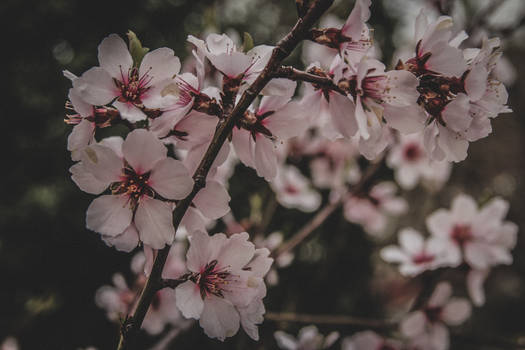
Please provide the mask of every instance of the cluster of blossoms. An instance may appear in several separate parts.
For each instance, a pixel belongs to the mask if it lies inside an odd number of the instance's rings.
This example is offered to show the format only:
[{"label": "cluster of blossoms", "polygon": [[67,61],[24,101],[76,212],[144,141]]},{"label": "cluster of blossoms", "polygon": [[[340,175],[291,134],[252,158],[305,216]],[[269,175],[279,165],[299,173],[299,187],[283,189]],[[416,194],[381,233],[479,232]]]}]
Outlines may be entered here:
[{"label": "cluster of blossoms", "polygon": [[[142,326],[150,334],[160,334],[167,325],[183,329],[195,318],[208,336],[222,340],[237,333],[240,326],[254,340],[259,339],[258,326],[263,321],[266,286],[279,283],[271,255],[283,242],[282,233],[252,236],[245,232],[256,226],[236,219],[230,211],[227,187],[238,160],[268,182],[276,201],[283,207],[310,213],[316,211],[327,197],[329,203],[341,203],[345,220],[362,226],[367,233],[383,238],[391,218],[406,213],[409,208],[394,182],[367,183],[361,156],[379,165],[384,157],[401,189],[412,190],[419,182],[435,191],[448,181],[452,163],[466,159],[468,144],[491,133],[491,119],[508,110],[506,89],[492,74],[500,55],[498,39],[484,40],[481,49],[458,49],[466,35],[463,31],[453,38],[451,17],[442,16],[431,23],[423,11],[416,20],[415,56],[400,60],[392,71],[377,59],[368,22],[371,0],[358,0],[344,25],[309,30],[309,38],[323,53],[303,73],[289,67],[280,67],[252,102],[233,123],[233,128],[202,178],[198,172],[217,133],[253,83],[272,59],[273,46],[237,43],[225,34],[211,34],[204,40],[189,35],[195,72],[180,72],[181,62],[172,50],[164,47],[147,53],[133,33],[129,33],[130,47],[115,33],[105,38],[98,47],[99,65],[78,76],[64,72],[71,81],[66,122],[74,125],[67,146],[75,163],[70,169],[72,179],[81,190],[97,196],[87,210],[86,228],[99,233],[106,244],[126,253],[142,247],[131,263],[136,279],[130,288],[121,274],[114,275],[114,286],[104,286],[97,292],[96,301],[112,320],[122,319],[134,309],[138,292],[144,287],[159,250],[171,249],[161,277],[176,283],[157,292]],[[484,304],[483,282],[492,266],[512,263],[510,251],[516,243],[517,226],[504,220],[509,206],[497,197],[479,209],[473,199],[462,194],[454,200],[451,211],[439,210],[427,218],[428,240],[411,227],[399,232],[399,245],[382,248],[381,255],[386,262],[398,263],[401,275],[413,277],[427,270],[468,265],[467,286],[474,305]],[[471,313],[469,301],[451,298],[451,286],[442,282],[423,308],[407,315],[400,328],[410,349],[446,349],[448,345],[448,325],[460,325]],[[340,336],[334,333],[325,338],[313,327],[302,329],[297,340],[284,332],[274,333],[277,342],[282,349],[319,349],[331,346]],[[405,344],[367,331],[342,340],[343,349],[401,349]],[[130,129],[126,136],[100,137],[99,130],[119,124]],[[173,210],[187,199],[191,202],[179,223],[173,224]],[[295,257],[288,251],[275,257],[277,267],[287,267]],[[209,234],[217,219],[222,219],[228,233]],[[299,98],[294,98],[300,80],[304,81]]]}]

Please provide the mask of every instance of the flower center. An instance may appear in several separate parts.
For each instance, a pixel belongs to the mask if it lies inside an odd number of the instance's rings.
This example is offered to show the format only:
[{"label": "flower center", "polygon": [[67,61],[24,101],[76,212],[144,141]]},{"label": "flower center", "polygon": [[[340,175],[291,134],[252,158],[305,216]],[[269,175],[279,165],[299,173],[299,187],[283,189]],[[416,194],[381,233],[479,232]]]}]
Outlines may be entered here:
[{"label": "flower center", "polygon": [[412,258],[412,262],[417,265],[419,264],[423,264],[431,262],[434,260],[434,255],[427,254],[424,252],[421,253],[417,255]]},{"label": "flower center", "polygon": [[466,225],[456,224],[453,228],[450,235],[451,235],[451,239],[455,241],[459,246],[463,246],[464,244],[472,239],[472,232],[470,226]]},{"label": "flower center", "polygon": [[202,299],[205,299],[206,295],[212,294],[219,297],[224,297],[222,292],[225,286],[229,283],[227,279],[231,275],[229,271],[226,270],[226,268],[217,268],[217,260],[213,260],[204,267],[201,272],[197,275],[195,283],[199,286]]},{"label": "flower center", "polygon": [[297,194],[299,192],[298,188],[292,185],[293,184],[287,184],[284,189],[286,193],[291,194]]},{"label": "flower center", "polygon": [[120,91],[120,95],[118,98],[118,102],[127,102],[135,104],[142,104],[141,97],[149,88],[148,86],[152,79],[148,74],[149,71],[140,76],[139,75],[139,70],[135,67],[130,69],[126,75],[121,70],[121,80],[114,79],[114,83]]},{"label": "flower center", "polygon": [[422,153],[420,147],[416,144],[409,144],[404,148],[403,153],[404,159],[409,162],[414,162],[418,160],[422,155]]},{"label": "flower center", "polygon": [[112,194],[116,195],[121,194],[125,194],[129,196],[131,208],[134,210],[138,204],[139,200],[145,195],[150,197],[154,197],[154,192],[151,188],[148,183],[150,175],[150,172],[139,174],[129,166],[128,166],[123,169],[123,173],[124,173],[121,177],[122,181],[120,182],[113,183],[110,187]]}]

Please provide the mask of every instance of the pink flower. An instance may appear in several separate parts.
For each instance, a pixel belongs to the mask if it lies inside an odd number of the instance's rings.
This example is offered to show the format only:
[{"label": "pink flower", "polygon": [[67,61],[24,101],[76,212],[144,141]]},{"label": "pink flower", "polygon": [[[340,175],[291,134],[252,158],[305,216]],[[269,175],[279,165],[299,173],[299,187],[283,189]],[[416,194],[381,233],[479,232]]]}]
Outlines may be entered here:
[{"label": "pink flower", "polygon": [[173,76],[179,73],[180,67],[180,61],[174,54],[173,50],[166,48],[160,48],[146,54],[138,68],[133,66],[133,60],[124,41],[117,34],[111,34],[102,41],[98,48],[98,56],[100,67],[94,67],[87,71],[80,78],[73,80],[73,88],[83,100],[94,105],[105,105],[111,102],[119,111],[122,117],[132,122],[146,119],[147,115],[143,112],[144,107],[154,109],[163,107],[167,104],[173,103],[173,96],[164,90],[173,84]]},{"label": "pink flower", "polygon": [[449,266],[451,262],[446,245],[440,239],[431,238],[425,241],[419,232],[410,228],[405,228],[399,232],[399,239],[400,247],[392,245],[386,247],[381,250],[381,257],[386,261],[392,263],[399,263],[399,269],[401,274],[405,276],[415,276],[427,270],[433,270],[439,267],[445,266]]},{"label": "pink flower", "polygon": [[264,310],[262,299],[267,292],[262,278],[268,271],[273,261],[269,256],[269,251],[265,249],[255,249],[254,245],[248,241],[248,233],[235,234],[228,238],[222,233],[211,236],[201,231],[197,231],[191,235],[190,246],[187,255],[187,267],[191,273],[191,279],[178,286],[175,290],[178,308],[186,318],[198,319],[201,326],[209,337],[221,340],[236,334],[240,323],[248,335],[253,339],[258,340],[258,332],[256,324],[261,323]]},{"label": "pink flower", "polygon": [[433,350],[444,350],[448,349],[449,343],[449,332],[447,326],[456,326],[461,324],[471,315],[471,306],[467,300],[463,298],[457,298],[451,297],[452,293],[452,286],[447,282],[441,282],[437,286],[430,298],[428,302],[423,309],[411,313],[400,323],[400,329],[404,336],[410,339],[412,345],[418,348]]},{"label": "pink flower", "polygon": [[281,331],[275,331],[274,336],[280,349],[289,350],[319,350],[328,348],[334,344],[339,338],[339,332],[332,332],[325,337],[321,334],[319,332],[316,326],[311,325],[302,328],[298,334],[297,339],[291,335]]},{"label": "pink flower", "polygon": [[407,210],[408,206],[404,199],[395,196],[396,186],[390,182],[383,182],[374,186],[368,194],[360,196],[354,195],[350,196],[344,203],[343,213],[346,219],[351,222],[361,224],[368,233],[373,234],[381,234],[386,227],[388,216],[393,216],[402,214]]},{"label": "pink flower", "polygon": [[296,167],[284,165],[280,169],[277,176],[271,184],[272,188],[276,193],[277,201],[286,208],[296,208],[305,212],[311,212],[316,210],[319,206],[321,202],[321,195],[311,187],[308,180],[304,177]]},{"label": "pink flower", "polygon": [[354,334],[350,337],[343,338],[341,349],[344,350],[402,350],[402,344],[398,341],[384,338],[376,333],[372,331],[363,331]]},{"label": "pink flower", "polygon": [[510,251],[516,244],[518,227],[514,223],[503,220],[508,210],[508,203],[500,198],[494,198],[478,210],[478,205],[471,197],[461,194],[454,199],[451,210],[439,209],[428,217],[426,221],[427,227],[433,236],[446,242],[450,253],[455,256],[457,265],[463,260],[473,268],[482,270],[500,264],[511,264],[513,259]]},{"label": "pink flower", "polygon": [[80,167],[89,174],[81,173],[75,177],[75,166],[71,168],[74,178],[81,188],[89,193],[98,194],[108,187],[112,194],[99,196],[92,202],[87,211],[86,224],[88,228],[103,235],[113,237],[123,234],[133,222],[132,229],[136,229],[141,241],[155,249],[160,249],[173,241],[175,233],[172,223],[172,205],[162,200],[171,200],[182,199],[191,192],[193,181],[182,163],[167,156],[167,148],[150,132],[139,128],[129,133],[125,141],[115,137],[113,148],[102,143],[91,145],[84,150],[84,155]]},{"label": "pink flower", "polygon": [[395,170],[394,174],[396,182],[404,189],[412,189],[421,181],[425,184],[434,189],[440,189],[448,179],[451,171],[451,163],[444,161],[433,161],[427,155],[421,134],[411,134],[409,135],[399,135],[399,142],[392,147],[388,155],[387,162],[388,166]]},{"label": "pink flower", "polygon": [[254,111],[247,110],[244,116],[237,124],[234,128],[232,134],[232,142],[237,155],[242,162],[246,165],[256,169],[258,175],[263,177],[269,181],[273,180],[277,174],[278,159],[278,155],[274,141],[279,142],[298,135],[306,129],[307,125],[301,118],[301,108],[296,102],[290,102],[290,97],[274,96],[266,96],[261,99],[259,107]]}]

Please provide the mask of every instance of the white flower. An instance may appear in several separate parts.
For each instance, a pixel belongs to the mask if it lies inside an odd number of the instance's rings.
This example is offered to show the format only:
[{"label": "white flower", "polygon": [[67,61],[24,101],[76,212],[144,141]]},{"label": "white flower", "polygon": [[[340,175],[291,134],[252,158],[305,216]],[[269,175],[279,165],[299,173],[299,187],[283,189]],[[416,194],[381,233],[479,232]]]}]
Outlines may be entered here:
[{"label": "white flower", "polygon": [[98,48],[98,58],[100,66],[92,68],[73,81],[73,88],[84,101],[93,105],[105,105],[111,102],[119,111],[122,117],[132,122],[146,119],[146,115],[143,111],[143,107],[152,108],[161,108],[168,104],[173,104],[173,95],[163,93],[164,89],[174,83],[172,77],[179,73],[180,67],[180,60],[174,54],[173,50],[166,48],[160,48],[146,54],[138,68],[133,66],[133,59],[124,41],[117,34],[111,34],[102,41]]},{"label": "white flower", "polygon": [[278,175],[271,184],[272,188],[276,193],[277,201],[286,208],[296,208],[305,212],[311,212],[316,210],[319,206],[321,202],[321,197],[319,193],[312,188],[307,178],[303,176],[297,168],[293,166],[282,166],[279,170]]},{"label": "white flower", "polygon": [[482,270],[500,264],[511,264],[513,259],[510,251],[516,244],[518,228],[516,224],[504,220],[508,210],[508,203],[500,198],[494,198],[478,210],[478,205],[471,197],[461,194],[454,199],[451,210],[439,209],[428,217],[426,221],[427,227],[433,236],[446,242],[451,253],[456,256],[457,264],[463,260],[473,268]]},{"label": "white flower", "polygon": [[187,267],[192,274],[189,280],[175,288],[177,305],[185,317],[198,319],[201,326],[209,337],[221,340],[236,334],[240,323],[248,335],[253,339],[258,340],[258,332],[256,324],[261,323],[264,310],[262,299],[267,292],[262,278],[268,271],[273,261],[269,256],[269,251],[265,249],[255,249],[254,245],[248,241],[248,233],[235,234],[228,238],[223,233],[210,236],[200,230],[191,235],[190,246],[187,255]]},{"label": "white flower", "polygon": [[[85,148],[82,162],[72,168],[73,178],[79,185],[79,187],[89,193],[98,194],[108,187],[112,194],[100,196],[93,201],[87,211],[86,224],[88,228],[105,236],[115,237],[122,234],[127,230],[136,230],[141,241],[155,249],[160,249],[173,241],[175,233],[172,223],[172,209],[171,204],[157,198],[174,200],[183,198],[191,192],[193,181],[185,167],[180,161],[167,157],[167,148],[150,132],[140,128],[129,133],[125,141],[119,138],[112,139],[114,144],[106,143],[93,144]],[[82,167],[83,171],[76,174],[75,167]]]},{"label": "white flower", "polygon": [[435,238],[431,238],[425,241],[419,232],[411,228],[407,228],[400,231],[399,236],[400,247],[391,245],[386,247],[381,250],[381,257],[387,262],[400,264],[399,268],[402,275],[409,276],[414,276],[426,270],[432,270],[442,266],[448,266],[452,263],[456,263],[455,259],[450,257],[447,249],[447,245],[441,240]]}]

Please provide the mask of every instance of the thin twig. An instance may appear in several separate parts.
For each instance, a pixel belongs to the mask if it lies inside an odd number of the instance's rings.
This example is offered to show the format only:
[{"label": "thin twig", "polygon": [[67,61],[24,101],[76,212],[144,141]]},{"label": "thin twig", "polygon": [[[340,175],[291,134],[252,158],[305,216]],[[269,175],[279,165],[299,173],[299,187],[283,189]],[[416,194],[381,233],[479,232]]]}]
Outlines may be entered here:
[{"label": "thin twig", "polygon": [[359,182],[348,191],[340,194],[338,199],[332,202],[330,202],[322,209],[306,224],[287,241],[272,252],[272,256],[276,258],[287,252],[291,251],[313,232],[338,208],[343,204],[348,195],[360,193],[367,186],[374,175],[378,172],[382,165],[383,157],[378,161],[368,166],[366,171],[361,178]]},{"label": "thin twig", "polygon": [[[264,69],[248,89],[243,94],[231,113],[224,121],[219,124],[211,143],[193,176],[195,182],[192,192],[185,198],[178,203],[173,213],[173,224],[176,231],[182,219],[197,193],[204,187],[207,175],[223,144],[230,134],[234,126],[267,83],[272,79],[272,74],[280,67],[282,62],[305,37],[307,32],[320,17],[332,4],[334,0],[316,0],[312,4],[305,16],[299,19],[291,30],[277,45],[273,50],[271,57]],[[166,247],[158,251],[150,275],[142,292],[134,315],[130,316],[122,326],[118,348],[120,350],[130,348],[133,344],[134,337],[136,337],[155,294],[161,286],[161,276],[170,248]]]},{"label": "thin twig", "polygon": [[333,82],[331,78],[317,75],[296,69],[296,68],[289,66],[280,67],[275,73],[273,77],[280,78],[285,78],[296,81],[302,81],[311,83],[340,93],[346,96],[346,92],[341,89]]}]

